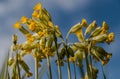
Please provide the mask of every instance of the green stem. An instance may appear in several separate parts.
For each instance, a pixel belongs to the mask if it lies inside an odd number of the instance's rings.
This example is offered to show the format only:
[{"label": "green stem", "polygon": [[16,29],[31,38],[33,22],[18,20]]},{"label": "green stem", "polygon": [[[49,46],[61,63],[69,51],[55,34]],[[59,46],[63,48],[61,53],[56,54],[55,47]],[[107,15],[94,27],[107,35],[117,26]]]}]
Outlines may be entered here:
[{"label": "green stem", "polygon": [[16,64],[18,75],[18,79],[21,79],[20,72],[20,70],[18,58],[18,52],[16,52]]},{"label": "green stem", "polygon": [[67,59],[68,64],[67,62],[68,72],[68,79],[71,79],[71,72],[70,67],[69,56]]},{"label": "green stem", "polygon": [[76,68],[75,64],[73,64],[74,66],[74,73],[75,77],[74,75],[75,78],[73,79],[76,79]]},{"label": "green stem", "polygon": [[49,70],[50,79],[52,79],[52,72],[51,68],[50,59],[48,55],[47,58],[47,62]]},{"label": "green stem", "polygon": [[[69,52],[68,53],[67,44],[68,44],[68,36],[69,36],[69,33],[67,34],[67,36],[66,36],[66,45],[64,44],[65,48],[66,48],[66,52],[67,52],[67,61],[68,63],[67,63],[67,67],[68,67],[68,79],[71,79],[71,70],[70,71]],[[64,42],[63,42],[64,43]]]},{"label": "green stem", "polygon": [[35,79],[38,79],[38,64],[37,57],[35,57]]},{"label": "green stem", "polygon": [[55,30],[53,36],[54,34],[54,40],[56,49],[57,57],[58,69],[58,73],[59,79],[62,79],[62,76],[60,64],[60,59],[58,53],[58,52],[57,39],[55,34]]},{"label": "green stem", "polygon": [[89,63],[88,60],[86,52],[87,53],[86,51],[85,54],[85,55],[86,67],[88,79],[90,79],[89,67]]}]

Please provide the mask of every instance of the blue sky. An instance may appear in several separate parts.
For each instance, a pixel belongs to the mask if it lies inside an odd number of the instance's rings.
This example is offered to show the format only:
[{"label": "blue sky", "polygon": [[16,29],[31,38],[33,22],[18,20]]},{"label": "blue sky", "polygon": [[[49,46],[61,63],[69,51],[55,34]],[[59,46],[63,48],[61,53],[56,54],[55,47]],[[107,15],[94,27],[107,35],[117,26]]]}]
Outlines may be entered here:
[{"label": "blue sky", "polygon": [[[43,5],[50,13],[52,17],[54,24],[60,25],[59,26],[64,36],[66,35],[71,26],[81,21],[82,18],[86,18],[88,22],[89,23],[90,23],[94,20],[96,20],[98,25],[102,26],[101,25],[103,21],[106,21],[110,27],[110,31],[116,32],[115,33],[115,42],[111,43],[109,46],[107,45],[104,47],[106,50],[113,53],[113,56],[108,64],[105,68],[106,72],[108,75],[109,79],[116,79],[120,78],[120,73],[119,75],[120,67],[120,61],[119,63],[120,57],[120,46],[119,48],[120,42],[119,43],[120,37],[120,15],[120,0],[0,0],[0,61],[1,59],[0,64],[2,63],[2,61],[6,55],[7,50],[10,46],[12,44],[11,39],[12,34],[17,33],[19,36],[19,42],[21,42],[25,40],[25,37],[17,30],[13,28],[13,24],[18,20],[24,15],[28,17],[31,17],[32,9],[35,4],[40,1]],[[32,60],[27,57],[26,60],[30,63]],[[73,40],[73,38],[70,38],[70,40]],[[30,65],[32,65],[31,63]],[[1,68],[1,65],[0,66]]]}]

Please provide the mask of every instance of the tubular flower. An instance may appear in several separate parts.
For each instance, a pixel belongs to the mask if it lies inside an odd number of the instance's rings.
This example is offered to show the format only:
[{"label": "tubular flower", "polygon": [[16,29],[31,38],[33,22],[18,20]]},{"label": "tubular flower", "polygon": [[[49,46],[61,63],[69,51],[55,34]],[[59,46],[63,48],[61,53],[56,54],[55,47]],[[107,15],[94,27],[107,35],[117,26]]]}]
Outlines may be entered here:
[{"label": "tubular flower", "polygon": [[109,27],[105,21],[103,21],[102,25],[102,29],[107,30],[109,29]]},{"label": "tubular flower", "polygon": [[48,24],[51,28],[53,25],[54,24],[50,21],[49,20]]},{"label": "tubular flower", "polygon": [[114,38],[114,33],[112,31],[108,36],[107,40],[106,38],[106,43],[110,44],[110,42],[113,42],[115,37]]},{"label": "tubular flower", "polygon": [[26,72],[26,76],[28,77],[32,77],[30,76],[34,75],[30,72]]},{"label": "tubular flower", "polygon": [[34,41],[34,37],[30,34],[26,34],[27,40],[29,43],[33,42]]},{"label": "tubular flower", "polygon": [[32,16],[36,18],[40,18],[40,15],[38,11],[34,11],[32,14]]},{"label": "tubular flower", "polygon": [[21,23],[27,23],[28,22],[28,18],[25,16],[24,15],[21,19]]},{"label": "tubular flower", "polygon": [[17,29],[19,29],[21,26],[19,21],[17,21],[14,25],[13,27]]},{"label": "tubular flower", "polygon": [[82,21],[81,25],[87,27],[88,25],[87,20],[83,18]]},{"label": "tubular flower", "polygon": [[84,38],[83,35],[82,29],[81,29],[78,31],[74,33],[77,35],[79,41],[83,41]]},{"label": "tubular flower", "polygon": [[107,30],[103,29],[102,28],[101,34],[107,34],[109,32]]},{"label": "tubular flower", "polygon": [[31,31],[34,31],[36,26],[38,25],[32,20],[30,23],[29,28]]},{"label": "tubular flower", "polygon": [[34,10],[42,10],[42,6],[40,2],[34,6]]}]

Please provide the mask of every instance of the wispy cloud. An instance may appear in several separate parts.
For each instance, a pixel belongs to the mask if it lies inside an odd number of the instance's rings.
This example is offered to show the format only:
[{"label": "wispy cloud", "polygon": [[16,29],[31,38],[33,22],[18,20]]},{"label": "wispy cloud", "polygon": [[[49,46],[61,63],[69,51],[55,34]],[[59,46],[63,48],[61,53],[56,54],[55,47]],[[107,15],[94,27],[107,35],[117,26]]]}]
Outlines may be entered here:
[{"label": "wispy cloud", "polygon": [[47,6],[49,9],[49,6],[53,7],[57,6],[55,7],[60,8],[63,10],[70,11],[72,11],[78,8],[81,9],[85,8],[90,4],[90,0],[51,0],[53,1],[49,0],[47,1],[43,1],[44,4],[49,4],[44,6]]}]

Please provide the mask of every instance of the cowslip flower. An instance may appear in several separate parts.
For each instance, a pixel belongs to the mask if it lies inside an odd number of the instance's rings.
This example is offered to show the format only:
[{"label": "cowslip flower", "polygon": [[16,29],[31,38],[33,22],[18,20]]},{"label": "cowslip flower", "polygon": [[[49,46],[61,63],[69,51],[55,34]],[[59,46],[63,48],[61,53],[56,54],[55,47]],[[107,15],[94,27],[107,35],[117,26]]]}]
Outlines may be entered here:
[{"label": "cowslip flower", "polygon": [[81,25],[87,27],[88,25],[87,20],[83,18],[82,21]]},{"label": "cowslip flower", "polygon": [[80,30],[79,30],[76,32],[75,33],[77,36],[79,41],[83,41],[84,38],[83,33],[81,28]]},{"label": "cowslip flower", "polygon": [[108,36],[107,40],[106,38],[106,43],[111,44],[109,43],[113,42],[115,37],[114,38],[114,33],[112,31]]},{"label": "cowslip flower", "polygon": [[34,6],[34,10],[41,10],[42,8],[42,6],[40,2]]},{"label": "cowslip flower", "polygon": [[37,23],[32,20],[31,20],[29,25],[29,29],[32,31],[34,31],[37,24]]},{"label": "cowslip flower", "polygon": [[40,18],[40,15],[38,11],[34,11],[32,14],[32,17],[39,18]]},{"label": "cowslip flower", "polygon": [[28,71],[27,73],[26,71],[26,76],[29,77],[31,77],[33,74],[32,73]]},{"label": "cowslip flower", "polygon": [[21,24],[18,20],[14,25],[13,27],[17,29],[19,29],[21,26]]},{"label": "cowslip flower", "polygon": [[27,40],[29,43],[33,42],[34,41],[34,37],[30,34],[26,34]]},{"label": "cowslip flower", "polygon": [[21,21],[21,23],[27,23],[28,19],[26,16],[22,16]]},{"label": "cowslip flower", "polygon": [[109,27],[105,21],[103,21],[102,25],[102,29],[107,30],[109,29]]},{"label": "cowslip flower", "polygon": [[51,27],[53,27],[53,23],[50,21],[49,20],[48,25]]}]

